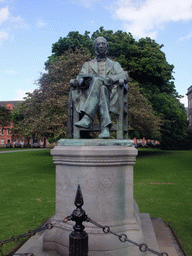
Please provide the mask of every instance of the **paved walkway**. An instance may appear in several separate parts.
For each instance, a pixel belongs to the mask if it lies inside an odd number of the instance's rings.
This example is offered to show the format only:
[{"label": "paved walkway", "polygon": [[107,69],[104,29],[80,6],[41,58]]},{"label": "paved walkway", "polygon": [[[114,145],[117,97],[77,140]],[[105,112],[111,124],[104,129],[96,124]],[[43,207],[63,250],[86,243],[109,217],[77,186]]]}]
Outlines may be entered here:
[{"label": "paved walkway", "polygon": [[[185,255],[180,248],[180,246],[177,241],[169,227],[167,227],[164,223],[161,218],[152,218],[152,223],[155,233],[156,238],[161,252],[167,252],[169,256],[185,256]],[[60,255],[53,251],[43,251],[43,237],[44,231],[40,231],[42,232],[36,234],[35,236],[30,238],[14,255],[16,256],[16,254],[21,253],[32,253],[37,256],[60,256]],[[150,253],[142,253],[145,255],[149,255],[151,256],[155,254]]]},{"label": "paved walkway", "polygon": [[167,252],[169,256],[185,256],[180,247],[180,243],[179,245],[178,242],[176,238],[169,227],[165,225],[161,218],[152,218],[152,222],[153,226],[155,232],[159,247],[162,253],[163,252]]},{"label": "paved walkway", "polygon": [[36,148],[32,149],[26,149],[16,150],[12,150],[0,151],[0,153],[8,153],[21,152],[28,151],[32,151],[45,150],[50,148],[40,148],[34,149]]}]

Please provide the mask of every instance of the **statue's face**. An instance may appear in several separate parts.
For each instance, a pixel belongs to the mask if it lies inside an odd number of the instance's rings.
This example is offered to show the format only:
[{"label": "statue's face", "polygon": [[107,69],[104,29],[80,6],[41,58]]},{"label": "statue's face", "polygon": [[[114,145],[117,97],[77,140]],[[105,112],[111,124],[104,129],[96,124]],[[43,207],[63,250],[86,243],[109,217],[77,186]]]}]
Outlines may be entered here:
[{"label": "statue's face", "polygon": [[101,57],[106,55],[107,51],[107,46],[108,48],[106,41],[101,38],[100,37],[97,41],[96,46],[95,44],[95,49],[96,55],[102,56]]}]

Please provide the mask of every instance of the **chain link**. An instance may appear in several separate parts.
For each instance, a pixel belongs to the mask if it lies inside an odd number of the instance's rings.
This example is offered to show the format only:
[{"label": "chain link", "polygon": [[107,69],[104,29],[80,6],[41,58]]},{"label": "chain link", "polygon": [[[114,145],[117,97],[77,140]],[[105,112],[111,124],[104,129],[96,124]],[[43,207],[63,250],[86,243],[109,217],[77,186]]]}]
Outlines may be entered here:
[{"label": "chain link", "polygon": [[[88,217],[87,220],[87,222],[89,222],[98,227],[102,229],[105,234],[111,233],[112,234],[115,236],[117,236],[121,242],[128,242],[135,245],[136,246],[138,246],[141,252],[145,252],[148,251],[159,256],[167,256],[169,255],[165,252],[160,253],[156,251],[151,249],[145,244],[139,244],[129,239],[128,239],[126,234],[122,234],[118,235],[117,233],[112,232],[109,226],[104,226],[94,221]],[[51,223],[47,223],[46,225],[36,229],[35,230],[31,229],[26,233],[25,234],[17,235],[19,236],[14,235],[9,239],[2,241],[0,241],[0,246],[1,248],[4,244],[9,243],[13,241],[16,242],[20,240],[18,239],[25,237],[29,237],[33,236],[37,233],[47,229],[51,229],[55,226]],[[15,254],[13,255],[28,256],[34,256],[33,253],[24,253],[20,254]],[[66,216],[68,217],[64,218],[63,222],[66,223],[71,220],[71,216]],[[0,251],[1,255],[4,256],[10,256],[8,255],[3,255],[1,249]]]},{"label": "chain link", "polygon": [[66,223],[71,220],[71,216],[68,216],[64,218],[63,222]]},{"label": "chain link", "polygon": [[[14,256],[16,255],[23,256],[36,256],[32,253],[15,253]],[[13,256],[11,255],[5,255],[8,256]]]},{"label": "chain link", "polygon": [[138,246],[141,252],[147,252],[147,251],[157,255],[160,256],[167,256],[169,255],[165,252],[160,253],[154,250],[150,249],[147,245],[143,243],[144,244],[139,244],[129,239],[128,239],[126,234],[121,234],[119,235],[111,231],[109,226],[103,226],[100,224],[92,220],[88,217],[87,220],[87,222],[89,222],[98,227],[102,229],[105,234],[111,233],[112,234],[118,237],[120,241],[124,243],[124,242],[128,242],[135,245],[136,246]]},{"label": "chain link", "polygon": [[[28,232],[17,236],[18,235],[14,235],[9,239],[7,239],[3,241],[0,241],[0,246],[1,248],[4,244],[12,242],[18,242],[21,238],[34,236],[37,233],[43,231],[47,229],[52,229],[54,225],[51,223],[47,223],[47,224],[43,226],[36,229],[30,229]],[[15,254],[13,255],[29,256],[34,256],[33,253],[23,253],[19,254]],[[10,256],[8,255],[3,255],[1,249],[0,251],[1,255],[4,256]]]},{"label": "chain link", "polygon": [[11,256],[15,255],[22,256],[36,256],[32,253],[15,253],[12,255],[13,254],[3,255],[3,254],[1,250],[0,251],[1,256]]}]

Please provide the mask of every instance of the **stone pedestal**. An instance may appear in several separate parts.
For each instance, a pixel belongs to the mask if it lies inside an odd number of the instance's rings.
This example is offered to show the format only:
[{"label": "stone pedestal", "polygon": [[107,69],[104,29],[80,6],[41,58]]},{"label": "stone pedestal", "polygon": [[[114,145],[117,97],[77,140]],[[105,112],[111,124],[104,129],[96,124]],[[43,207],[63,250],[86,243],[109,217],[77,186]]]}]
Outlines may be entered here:
[{"label": "stone pedestal", "polygon": [[[118,146],[112,146],[56,146],[51,152],[56,168],[56,213],[53,220],[55,227],[51,230],[47,230],[44,236],[43,247],[44,250],[56,251],[58,254],[68,256],[69,252],[69,235],[73,229],[74,222],[63,223],[61,222],[66,216],[70,215],[75,208],[74,202],[77,186],[80,184],[84,200],[83,208],[91,219],[103,225],[109,226],[113,232],[120,234],[126,234],[130,240],[140,243],[145,243],[138,208],[133,198],[133,167],[136,160],[137,151],[134,147]],[[89,236],[89,256],[102,256],[106,255],[111,256],[136,256],[145,255],[145,253],[141,253],[138,247],[127,242],[123,243],[119,241],[118,237],[111,234],[104,234],[102,230],[90,223],[84,223],[85,229]],[[157,245],[154,249],[158,250]]]}]

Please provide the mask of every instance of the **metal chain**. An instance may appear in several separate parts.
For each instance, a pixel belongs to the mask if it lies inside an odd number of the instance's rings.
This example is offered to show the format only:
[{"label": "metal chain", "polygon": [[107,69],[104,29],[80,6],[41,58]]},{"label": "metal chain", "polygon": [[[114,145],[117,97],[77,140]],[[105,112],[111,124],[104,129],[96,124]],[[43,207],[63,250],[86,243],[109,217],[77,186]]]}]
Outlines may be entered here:
[{"label": "metal chain", "polygon": [[13,255],[26,256],[36,256],[32,253],[17,253]]},{"label": "metal chain", "polygon": [[[18,235],[14,235],[10,238],[3,241],[0,241],[0,246],[1,248],[4,244],[12,242],[18,242],[19,240],[20,239],[25,237],[29,237],[33,236],[37,233],[47,229],[51,229],[53,228],[53,224],[52,223],[48,223],[44,226],[40,227],[36,229],[35,230],[31,229],[26,233],[22,234],[17,236]],[[30,253],[25,253],[23,254],[14,254],[17,255],[21,255],[25,256],[26,255],[31,256],[34,254]],[[6,255],[3,255],[1,249],[0,251],[1,255],[4,256]]]},{"label": "metal chain", "polygon": [[14,253],[16,254],[11,255],[13,254],[9,255],[4,255],[7,256],[14,256],[12,255],[16,256],[14,255],[23,256],[36,256],[32,253]]},{"label": "metal chain", "polygon": [[15,253],[12,255],[13,254],[3,255],[3,254],[1,250],[0,251],[1,256],[11,256],[15,255],[24,256],[36,256],[32,253]]},{"label": "metal chain", "polygon": [[[98,227],[102,229],[105,234],[111,233],[112,234],[118,237],[121,242],[128,242],[135,245],[136,246],[138,246],[141,252],[146,252],[146,251],[150,252],[159,256],[167,256],[169,255],[165,252],[160,253],[154,250],[150,249],[147,245],[143,243],[144,244],[139,244],[129,239],[128,239],[126,234],[123,234],[119,235],[111,231],[109,226],[103,226],[100,224],[92,220],[88,217],[87,220],[87,222],[89,222]],[[70,220],[69,218],[68,220]],[[66,219],[67,221],[67,218]]]},{"label": "metal chain", "polygon": [[[128,239],[126,234],[121,234],[119,235],[111,230],[109,226],[104,226],[94,221],[88,217],[87,218],[87,222],[89,222],[98,227],[102,229],[105,234],[111,233],[112,234],[115,236],[117,236],[121,242],[128,242],[135,245],[136,246],[138,246],[141,252],[146,252],[146,251],[150,252],[159,256],[167,256],[169,255],[165,252],[160,253],[154,250],[149,248],[146,244],[139,244],[129,239]],[[0,241],[0,246],[1,248],[4,244],[9,243],[13,241],[16,242],[20,240],[18,239],[25,237],[29,237],[33,236],[37,233],[47,229],[52,229],[54,225],[51,223],[47,223],[45,226],[34,229],[36,230],[30,229],[27,233],[19,235],[18,236],[14,235],[9,239],[2,241]],[[24,253],[20,254],[15,254],[13,255],[28,256],[34,256],[33,253]],[[67,216],[63,221],[65,223],[66,223],[71,220],[71,216]],[[4,256],[10,256],[8,255],[3,255],[1,249],[0,251],[1,255]]]}]

